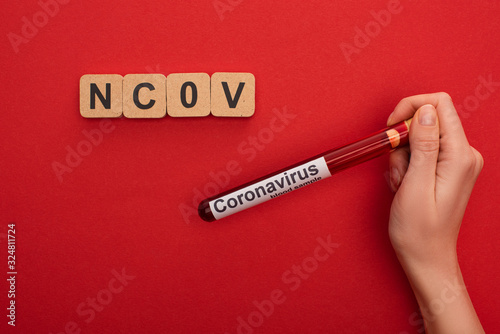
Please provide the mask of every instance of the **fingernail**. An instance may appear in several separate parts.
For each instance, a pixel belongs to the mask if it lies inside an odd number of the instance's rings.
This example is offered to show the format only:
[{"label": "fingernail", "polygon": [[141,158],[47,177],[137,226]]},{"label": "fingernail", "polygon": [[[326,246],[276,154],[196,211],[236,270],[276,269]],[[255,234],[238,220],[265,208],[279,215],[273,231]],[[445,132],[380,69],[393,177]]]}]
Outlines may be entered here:
[{"label": "fingernail", "polygon": [[393,192],[396,192],[398,190],[401,180],[400,174],[396,167],[392,167],[390,173],[390,178],[391,188]]},{"label": "fingernail", "polygon": [[428,104],[423,106],[422,106],[419,111],[419,124],[425,126],[435,126],[436,124],[436,111],[433,105]]},{"label": "fingernail", "polygon": [[388,127],[391,123],[391,120],[393,116],[394,112],[392,112],[389,116],[387,120],[387,125]]}]

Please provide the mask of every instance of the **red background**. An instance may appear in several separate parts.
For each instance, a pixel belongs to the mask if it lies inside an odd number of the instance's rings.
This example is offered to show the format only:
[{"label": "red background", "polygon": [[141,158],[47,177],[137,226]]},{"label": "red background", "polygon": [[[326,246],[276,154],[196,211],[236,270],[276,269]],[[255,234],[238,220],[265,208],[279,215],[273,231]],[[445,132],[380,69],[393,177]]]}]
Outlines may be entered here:
[{"label": "red background", "polygon": [[[21,35],[24,15],[30,22],[41,8],[37,1],[3,1],[1,27],[2,100],[0,144],[1,278],[7,273],[6,231],[8,222],[17,223],[17,323],[14,333],[59,333],[72,320],[83,333],[237,333],[238,317],[246,318],[257,309],[252,302],[270,298],[271,291],[281,289],[287,299],[253,332],[258,333],[290,332],[295,333],[417,333],[421,328],[413,313],[419,309],[390,244],[386,231],[392,195],[387,183],[387,157],[378,158],[309,187],[211,224],[195,216],[183,217],[180,208],[191,205],[196,193],[213,181],[210,172],[221,173],[229,161],[237,161],[242,171],[232,176],[224,190],[381,129],[398,101],[405,96],[438,91],[448,91],[457,105],[469,105],[460,115],[470,143],[482,153],[486,163],[469,203],[459,238],[459,256],[467,287],[486,332],[499,333],[500,289],[496,281],[500,274],[497,256],[500,250],[498,143],[500,87],[480,101],[473,98],[481,76],[499,82],[500,4],[496,1],[401,1],[402,12],[392,15],[391,21],[348,61],[340,49],[341,42],[353,45],[357,27],[363,29],[373,18],[369,11],[386,10],[388,1],[233,1],[221,20],[212,1],[157,1],[139,2],[70,1],[15,52],[7,36],[10,32]],[[166,118],[153,120],[113,119],[114,130],[59,181],[52,167],[54,162],[65,164],[67,146],[75,149],[85,138],[81,130],[98,129],[100,120],[85,119],[79,115],[79,77],[92,73],[144,73],[205,72],[211,74],[218,71],[251,72],[256,76],[256,112],[252,118]],[[318,237],[328,237],[340,247],[292,292],[281,275],[314,254]],[[123,267],[134,278],[88,323],[75,312],[79,304],[97,296]],[[253,159],[237,150],[251,136],[258,136],[274,117],[273,108],[297,116],[261,148]],[[2,312],[0,333],[13,330],[6,324],[7,284],[2,278],[0,298]]]}]

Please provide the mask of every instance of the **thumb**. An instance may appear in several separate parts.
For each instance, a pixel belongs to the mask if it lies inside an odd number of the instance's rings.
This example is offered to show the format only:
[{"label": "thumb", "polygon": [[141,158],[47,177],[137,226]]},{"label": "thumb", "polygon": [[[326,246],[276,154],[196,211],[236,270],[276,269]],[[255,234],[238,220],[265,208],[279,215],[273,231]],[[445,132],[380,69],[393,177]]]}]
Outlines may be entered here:
[{"label": "thumb", "polygon": [[408,170],[405,176],[405,183],[412,184],[411,189],[420,189],[434,192],[435,186],[437,161],[439,153],[439,138],[440,138],[438,117],[435,106],[427,104],[418,109],[413,119],[409,133],[410,151],[411,152]]}]

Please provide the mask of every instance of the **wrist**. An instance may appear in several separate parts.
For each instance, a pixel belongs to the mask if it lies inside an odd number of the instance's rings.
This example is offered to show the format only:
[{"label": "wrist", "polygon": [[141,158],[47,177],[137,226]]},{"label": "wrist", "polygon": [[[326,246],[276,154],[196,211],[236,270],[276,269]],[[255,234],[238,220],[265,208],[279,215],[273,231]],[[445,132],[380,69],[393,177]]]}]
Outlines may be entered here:
[{"label": "wrist", "polygon": [[450,291],[456,294],[465,289],[465,286],[458,262],[459,261],[453,260],[452,260],[438,264],[434,264],[426,266],[416,265],[403,267],[420,305],[428,305],[434,300],[444,300]]},{"label": "wrist", "polygon": [[458,283],[463,284],[463,280],[455,249],[447,248],[425,254],[427,252],[421,252],[416,256],[396,251],[397,256],[405,272],[418,300],[427,301],[431,300],[437,294],[448,285]]},{"label": "wrist", "polygon": [[395,251],[399,261],[406,273],[410,281],[415,280],[426,280],[427,276],[445,279],[449,277],[455,277],[460,271],[456,250],[456,243],[433,242],[435,243],[424,243],[425,246],[414,244],[410,247],[395,247]]},{"label": "wrist", "polygon": [[438,269],[431,267],[422,269],[410,274],[407,273],[409,280],[420,308],[421,312],[427,333],[456,333],[460,332],[469,333],[484,333],[469,296],[458,263],[458,262],[451,266]]}]

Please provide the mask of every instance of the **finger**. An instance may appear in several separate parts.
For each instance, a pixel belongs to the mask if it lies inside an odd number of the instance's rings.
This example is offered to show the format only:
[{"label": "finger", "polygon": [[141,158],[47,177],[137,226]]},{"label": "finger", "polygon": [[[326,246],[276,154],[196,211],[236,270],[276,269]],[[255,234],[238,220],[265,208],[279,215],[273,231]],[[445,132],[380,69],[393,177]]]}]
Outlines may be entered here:
[{"label": "finger", "polygon": [[389,157],[390,185],[393,192],[397,191],[400,185],[402,180],[408,169],[409,161],[410,150],[408,146],[406,146],[397,149],[390,153]]},{"label": "finger", "polygon": [[439,146],[440,142],[439,137],[439,122],[437,112],[433,105],[427,104],[418,109],[411,125],[409,136],[411,156],[409,163],[408,170],[405,176],[401,187],[408,186],[412,189],[418,189],[420,194],[416,193],[414,197],[427,200],[435,198],[436,171],[439,152]]},{"label": "finger", "polygon": [[417,95],[405,98],[400,101],[391,115],[388,120],[388,126],[412,117],[416,110],[425,104],[431,104],[436,108],[440,124],[441,148],[442,150],[456,159],[463,153],[464,149],[469,146],[461,122],[452,102],[451,97],[445,93],[427,94]]},{"label": "finger", "polygon": [[[460,162],[448,167],[451,171],[453,168],[453,174],[448,171],[444,172],[442,168],[438,167],[436,181],[436,203],[442,208],[448,208],[447,212],[442,211],[445,216],[454,217],[459,220],[463,219],[464,212],[474,187],[474,185],[483,167],[484,162],[482,156],[477,150],[469,146],[467,154],[464,154]],[[438,161],[439,166],[443,163]]]}]

